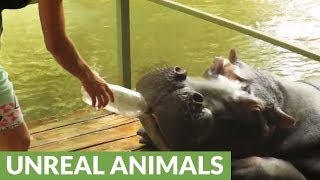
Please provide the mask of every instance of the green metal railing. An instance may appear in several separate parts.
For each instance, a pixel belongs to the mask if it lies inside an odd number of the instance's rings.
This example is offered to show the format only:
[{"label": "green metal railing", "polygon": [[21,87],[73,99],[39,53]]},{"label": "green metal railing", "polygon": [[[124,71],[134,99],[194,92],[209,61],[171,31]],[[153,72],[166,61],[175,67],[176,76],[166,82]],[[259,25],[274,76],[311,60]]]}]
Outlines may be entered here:
[{"label": "green metal railing", "polygon": [[[320,55],[309,50],[304,48],[299,47],[268,35],[262,32],[253,29],[249,27],[211,14],[179,3],[169,0],[147,0],[149,1],[175,10],[204,20],[233,30],[253,37],[294,52],[314,60],[320,61]],[[122,82],[125,87],[130,88],[131,86],[131,71],[130,48],[130,25],[129,0],[117,0],[117,8],[118,28],[119,40],[118,38],[119,46],[119,63],[121,67]]]},{"label": "green metal railing", "polygon": [[131,88],[131,63],[130,42],[130,17],[129,4],[129,0],[116,0],[117,12],[117,17],[118,39],[118,53],[119,63],[120,69],[121,81],[124,87]]}]

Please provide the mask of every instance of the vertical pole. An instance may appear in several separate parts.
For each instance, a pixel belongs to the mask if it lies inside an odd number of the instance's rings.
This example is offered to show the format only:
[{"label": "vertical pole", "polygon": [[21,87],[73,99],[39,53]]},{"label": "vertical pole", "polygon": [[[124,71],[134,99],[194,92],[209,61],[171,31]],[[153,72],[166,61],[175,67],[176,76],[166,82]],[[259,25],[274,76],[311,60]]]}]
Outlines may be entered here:
[{"label": "vertical pole", "polygon": [[129,4],[129,0],[116,0],[117,12],[117,20],[118,52],[118,60],[120,68],[121,81],[124,87],[129,88],[131,88],[131,67],[130,46],[130,17]]}]

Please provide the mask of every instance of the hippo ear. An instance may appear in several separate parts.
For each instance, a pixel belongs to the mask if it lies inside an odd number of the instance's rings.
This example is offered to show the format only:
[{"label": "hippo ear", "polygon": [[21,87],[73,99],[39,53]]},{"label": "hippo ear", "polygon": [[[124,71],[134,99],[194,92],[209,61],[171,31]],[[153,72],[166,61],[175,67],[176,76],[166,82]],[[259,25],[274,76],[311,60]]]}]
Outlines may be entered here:
[{"label": "hippo ear", "polygon": [[295,124],[295,119],[291,116],[282,111],[280,108],[277,108],[276,111],[277,116],[278,114],[279,120],[279,124],[278,124],[280,128],[292,128]]},{"label": "hippo ear", "polygon": [[221,57],[215,57],[213,61],[213,64],[212,69],[215,74],[218,74],[223,75],[224,66],[225,62],[223,58]]},{"label": "hippo ear", "polygon": [[229,61],[233,64],[237,62],[238,60],[237,54],[235,48],[233,48],[230,50],[229,57]]}]

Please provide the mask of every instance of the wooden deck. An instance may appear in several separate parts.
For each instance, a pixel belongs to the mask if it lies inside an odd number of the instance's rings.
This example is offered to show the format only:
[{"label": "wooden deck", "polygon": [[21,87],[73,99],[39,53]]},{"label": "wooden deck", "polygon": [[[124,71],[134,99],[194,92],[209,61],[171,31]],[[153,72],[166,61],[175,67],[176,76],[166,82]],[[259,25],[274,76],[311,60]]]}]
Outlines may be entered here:
[{"label": "wooden deck", "polygon": [[125,117],[113,114],[106,114],[96,115],[93,117],[87,117],[87,113],[78,113],[76,117],[69,116],[63,120],[55,118],[37,121],[34,121],[27,123],[31,136],[31,146],[30,151],[108,151],[131,151],[142,150],[143,146],[138,142],[139,138],[136,134],[137,130],[141,127],[139,120]]}]

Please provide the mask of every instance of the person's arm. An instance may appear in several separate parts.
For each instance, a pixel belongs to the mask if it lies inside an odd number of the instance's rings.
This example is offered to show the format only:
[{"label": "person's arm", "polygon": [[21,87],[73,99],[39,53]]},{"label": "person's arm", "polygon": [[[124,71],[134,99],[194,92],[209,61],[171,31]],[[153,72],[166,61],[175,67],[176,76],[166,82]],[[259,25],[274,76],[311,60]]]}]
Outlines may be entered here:
[{"label": "person's arm", "polygon": [[75,47],[72,42],[67,35],[65,31],[65,24],[64,15],[63,4],[62,0],[39,0],[39,13],[45,44],[48,50],[53,56],[58,63],[66,70],[79,79],[91,98],[93,107],[96,103],[96,98],[98,101],[98,108],[103,107],[107,105],[109,100],[109,96],[112,103],[114,100],[113,93],[109,88],[106,82],[90,69],[89,67],[82,58]]}]

